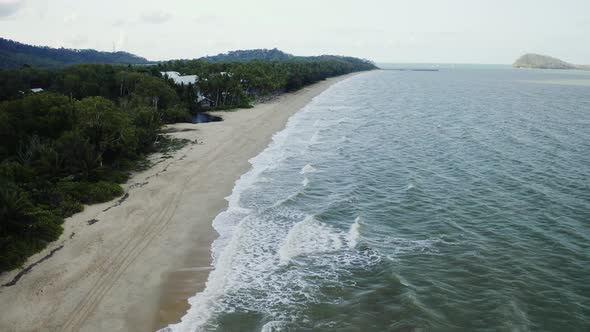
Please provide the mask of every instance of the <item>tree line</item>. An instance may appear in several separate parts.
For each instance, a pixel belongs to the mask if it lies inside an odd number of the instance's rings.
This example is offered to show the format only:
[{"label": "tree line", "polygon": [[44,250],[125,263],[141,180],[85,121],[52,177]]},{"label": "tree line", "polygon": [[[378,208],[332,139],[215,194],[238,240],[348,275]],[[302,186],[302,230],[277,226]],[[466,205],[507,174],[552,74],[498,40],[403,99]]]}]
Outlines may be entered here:
[{"label": "tree line", "polygon": [[282,61],[295,58],[294,56],[275,48],[273,49],[263,49],[243,50],[239,50],[231,51],[212,56],[208,56],[200,58],[202,60],[206,60],[210,62],[246,62],[258,60],[275,61]]},{"label": "tree line", "polygon": [[[161,149],[165,140],[160,129],[164,123],[190,122],[192,113],[202,110],[202,99],[210,100],[214,109],[247,107],[258,98],[272,94],[295,90],[328,77],[375,68],[371,63],[359,59],[339,57],[322,57],[311,59],[297,59],[284,61],[210,62],[202,60],[172,61],[150,66],[137,66],[84,64],[58,69],[36,69],[28,66],[10,70],[0,70],[0,271],[10,270],[21,265],[31,255],[41,250],[61,235],[63,219],[82,210],[83,205],[107,201],[124,193],[120,184],[127,180],[129,173],[142,163],[146,155]],[[198,75],[199,79],[195,84],[177,85],[170,79],[160,74],[165,71],[177,71],[183,74]],[[32,93],[31,88],[44,88],[44,93]]]},{"label": "tree line", "polygon": [[44,46],[37,46],[29,45],[8,39],[0,38],[0,68],[5,69],[18,68],[24,65],[46,68],[55,68],[67,65],[86,63],[134,64],[145,64],[150,62],[146,59],[126,52],[104,52],[91,49],[77,49],[55,48]]}]

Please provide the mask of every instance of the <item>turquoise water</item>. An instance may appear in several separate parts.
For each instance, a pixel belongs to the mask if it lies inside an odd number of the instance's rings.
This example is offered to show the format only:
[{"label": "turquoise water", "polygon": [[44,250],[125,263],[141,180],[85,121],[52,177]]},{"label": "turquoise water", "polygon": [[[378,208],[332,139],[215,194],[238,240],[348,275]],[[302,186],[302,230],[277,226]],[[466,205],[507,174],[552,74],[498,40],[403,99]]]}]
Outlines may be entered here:
[{"label": "turquoise water", "polygon": [[237,182],[227,210],[213,221],[221,237],[213,245],[214,266],[205,291],[190,299],[191,309],[180,323],[169,328],[176,331],[590,331],[590,87],[575,85],[537,83],[589,77],[584,74],[525,70],[464,68],[425,72],[378,71],[363,74],[334,85],[291,119],[286,129],[276,135],[271,146],[251,161],[254,167]]}]

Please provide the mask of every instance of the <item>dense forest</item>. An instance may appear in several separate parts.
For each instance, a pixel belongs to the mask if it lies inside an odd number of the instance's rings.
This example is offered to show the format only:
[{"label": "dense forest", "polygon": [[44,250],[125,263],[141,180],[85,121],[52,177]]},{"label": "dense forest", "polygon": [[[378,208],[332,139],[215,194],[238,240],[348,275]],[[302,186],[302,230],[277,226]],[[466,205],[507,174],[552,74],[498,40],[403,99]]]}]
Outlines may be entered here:
[{"label": "dense forest", "polygon": [[147,59],[125,52],[102,52],[90,49],[82,50],[59,48],[54,48],[29,45],[6,39],[0,37],[0,69],[14,69],[23,66],[30,66],[40,68],[54,68],[72,64],[89,63],[122,64],[144,64],[149,63]]},{"label": "dense forest", "polygon": [[[373,64],[365,60],[343,57],[321,57],[292,59],[279,61],[213,62],[203,60],[173,61],[147,66],[92,64],[80,64],[58,69],[41,69],[28,66],[9,70],[0,70],[0,271],[10,270],[21,265],[31,255],[43,249],[48,243],[57,239],[63,231],[61,224],[65,218],[83,209],[83,205],[107,201],[123,193],[120,185],[148,154],[159,150],[171,142],[161,135],[161,124],[191,121],[191,113],[202,111],[204,107],[215,109],[247,107],[258,98],[296,89],[329,77],[375,68]],[[160,72],[176,71],[183,75],[198,75],[198,80],[194,84],[178,85]]]},{"label": "dense forest", "polygon": [[204,60],[214,62],[247,62],[257,60],[277,61],[281,61],[295,58],[294,56],[281,51],[275,48],[276,49],[265,49],[243,50],[238,50],[220,54],[213,56],[202,57],[201,60]]}]

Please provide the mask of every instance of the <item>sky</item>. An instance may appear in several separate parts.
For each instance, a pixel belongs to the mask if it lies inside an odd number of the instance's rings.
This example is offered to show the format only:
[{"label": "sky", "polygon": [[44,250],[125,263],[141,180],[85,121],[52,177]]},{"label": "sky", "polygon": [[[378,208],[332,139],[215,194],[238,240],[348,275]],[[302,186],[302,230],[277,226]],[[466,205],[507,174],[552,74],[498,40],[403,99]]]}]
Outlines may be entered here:
[{"label": "sky", "polygon": [[522,54],[531,52],[549,55],[577,64],[590,64],[590,0],[298,0],[294,1],[272,0],[45,0],[0,0],[0,36],[29,44],[71,48],[90,48],[106,51],[126,51],[154,60],[197,58],[237,49],[276,48],[297,55],[337,54],[366,58],[377,62],[509,64]]}]

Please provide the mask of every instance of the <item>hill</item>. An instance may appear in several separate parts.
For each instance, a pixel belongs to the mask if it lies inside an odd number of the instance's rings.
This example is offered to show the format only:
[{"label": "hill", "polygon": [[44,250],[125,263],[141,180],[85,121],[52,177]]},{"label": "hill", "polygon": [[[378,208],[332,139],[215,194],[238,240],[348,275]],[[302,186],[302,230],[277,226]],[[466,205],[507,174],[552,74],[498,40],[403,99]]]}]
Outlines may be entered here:
[{"label": "hill", "polygon": [[33,46],[2,38],[0,38],[0,69],[12,69],[21,67],[24,65],[40,68],[52,68],[75,64],[86,63],[121,64],[146,64],[150,62],[144,58],[125,52],[104,52],[88,49],[83,50],[59,48],[54,48],[43,46]]},{"label": "hill", "polygon": [[556,58],[548,56],[536,54],[525,54],[519,58],[514,62],[513,67],[518,68],[527,68],[550,69],[579,69],[586,70],[590,69],[590,66],[577,65],[571,64]]},{"label": "hill", "polygon": [[273,49],[263,49],[241,50],[231,51],[226,53],[222,53],[214,56],[209,56],[200,58],[197,60],[204,60],[210,62],[228,62],[232,63],[237,62],[266,61],[279,61],[283,62],[290,61],[343,61],[351,65],[365,68],[364,70],[377,68],[373,62],[369,60],[352,57],[333,55],[305,56],[298,56],[289,54],[275,48]]},{"label": "hill", "polygon": [[214,62],[247,62],[257,60],[277,61],[281,61],[291,59],[295,56],[285,53],[275,48],[273,49],[264,49],[242,50],[231,51],[226,53],[222,53],[214,56],[207,56],[199,59]]}]

